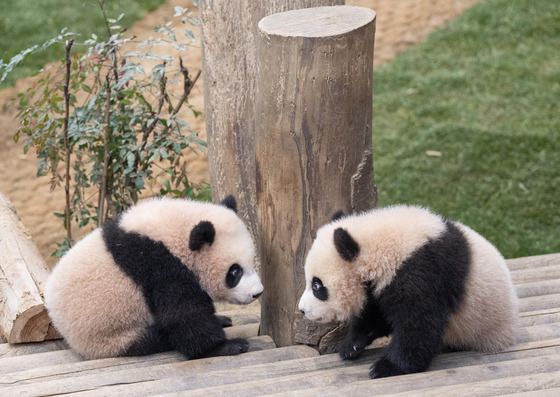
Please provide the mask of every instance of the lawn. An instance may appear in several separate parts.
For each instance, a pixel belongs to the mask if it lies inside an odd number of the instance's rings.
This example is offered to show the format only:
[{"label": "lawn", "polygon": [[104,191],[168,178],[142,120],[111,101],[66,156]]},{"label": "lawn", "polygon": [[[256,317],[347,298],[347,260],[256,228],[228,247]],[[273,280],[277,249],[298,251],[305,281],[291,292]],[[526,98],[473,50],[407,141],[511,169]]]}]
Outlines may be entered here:
[{"label": "lawn", "polygon": [[[544,0],[487,0],[476,5],[447,25],[374,72],[374,105],[373,138],[376,155],[374,162],[380,206],[403,202],[425,205],[447,216],[464,222],[488,238],[509,258],[560,251],[560,2]],[[428,155],[427,151],[441,152],[441,156]]]},{"label": "lawn", "polygon": [[[0,17],[0,58],[6,63],[19,52],[36,44],[41,44],[49,39],[58,35],[63,27],[67,27],[69,31],[80,34],[84,41],[93,33],[101,37],[105,37],[106,33],[103,16],[97,0],[86,1],[82,0],[3,0]],[[126,16],[118,23],[124,27],[129,27],[135,21],[141,18],[148,12],[165,3],[165,0],[104,0],[104,7],[108,18],[117,18],[122,12]],[[35,73],[49,62],[59,60],[64,52],[62,45],[56,45],[45,51],[38,52],[29,57],[12,72],[0,86],[0,88],[13,85],[17,79]]]}]

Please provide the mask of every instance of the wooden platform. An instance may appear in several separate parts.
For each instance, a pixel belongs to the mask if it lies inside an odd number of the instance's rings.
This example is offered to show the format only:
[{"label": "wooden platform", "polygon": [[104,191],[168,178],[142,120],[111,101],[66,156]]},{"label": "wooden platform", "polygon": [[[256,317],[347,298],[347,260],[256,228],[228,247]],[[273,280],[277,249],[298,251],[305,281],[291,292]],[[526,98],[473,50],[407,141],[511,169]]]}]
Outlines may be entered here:
[{"label": "wooden platform", "polygon": [[344,362],[335,354],[319,356],[315,350],[304,345],[278,349],[267,335],[258,337],[259,307],[254,305],[223,313],[233,317],[234,326],[227,331],[231,336],[250,335],[250,352],[239,356],[186,361],[175,352],[142,357],[118,358],[83,361],[61,341],[22,345],[0,344],[0,396],[47,396],[64,394],[142,396],[164,395],[237,396],[272,395],[324,396],[419,395],[435,396],[515,394],[521,396],[560,396],[560,254],[508,260],[520,301],[521,323],[516,345],[501,354],[489,355],[473,352],[456,352],[440,354],[427,372],[384,379],[370,380],[368,376],[370,364],[381,354],[382,348],[369,349],[358,361]]}]

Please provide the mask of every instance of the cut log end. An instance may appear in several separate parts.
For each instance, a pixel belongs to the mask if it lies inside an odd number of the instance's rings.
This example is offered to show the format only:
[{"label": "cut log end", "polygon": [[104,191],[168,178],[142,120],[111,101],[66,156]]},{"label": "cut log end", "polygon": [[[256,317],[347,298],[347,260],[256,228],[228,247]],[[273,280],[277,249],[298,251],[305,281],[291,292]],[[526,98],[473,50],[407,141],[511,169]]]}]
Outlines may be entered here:
[{"label": "cut log end", "polygon": [[8,339],[9,344],[10,343],[40,342],[46,340],[57,339],[61,337],[53,326],[45,308],[44,305],[38,305],[32,307],[29,309],[18,315],[14,321],[13,326]]}]

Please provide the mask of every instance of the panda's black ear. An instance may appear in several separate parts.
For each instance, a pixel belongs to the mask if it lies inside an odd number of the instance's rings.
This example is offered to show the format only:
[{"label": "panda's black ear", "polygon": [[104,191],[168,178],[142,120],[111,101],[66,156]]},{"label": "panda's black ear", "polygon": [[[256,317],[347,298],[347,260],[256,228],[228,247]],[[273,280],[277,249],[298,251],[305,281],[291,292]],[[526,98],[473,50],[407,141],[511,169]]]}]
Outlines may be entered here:
[{"label": "panda's black ear", "polygon": [[337,210],[332,216],[332,217],[331,221],[335,221],[345,216],[344,212],[341,210]]},{"label": "panda's black ear", "polygon": [[237,205],[235,197],[232,195],[228,195],[221,203],[221,204],[237,213]]},{"label": "panda's black ear", "polygon": [[337,228],[334,232],[334,244],[338,252],[343,259],[350,262],[354,260],[358,255],[360,251],[360,248],[358,244],[346,230],[342,228]]},{"label": "panda's black ear", "polygon": [[214,227],[212,223],[208,221],[200,221],[191,231],[189,241],[189,249],[193,251],[200,250],[204,244],[212,245],[215,237],[215,231]]}]

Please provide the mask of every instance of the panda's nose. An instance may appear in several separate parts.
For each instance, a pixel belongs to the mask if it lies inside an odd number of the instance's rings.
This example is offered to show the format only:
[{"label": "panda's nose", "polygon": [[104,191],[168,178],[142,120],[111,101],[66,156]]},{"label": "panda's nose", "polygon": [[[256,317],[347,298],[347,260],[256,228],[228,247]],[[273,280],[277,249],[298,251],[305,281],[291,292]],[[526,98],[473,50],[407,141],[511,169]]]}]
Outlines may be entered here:
[{"label": "panda's nose", "polygon": [[304,315],[305,315],[305,311],[302,309],[300,309],[300,312]]},{"label": "panda's nose", "polygon": [[253,299],[255,299],[259,298],[262,294],[264,292],[260,292],[260,293],[253,295]]}]

